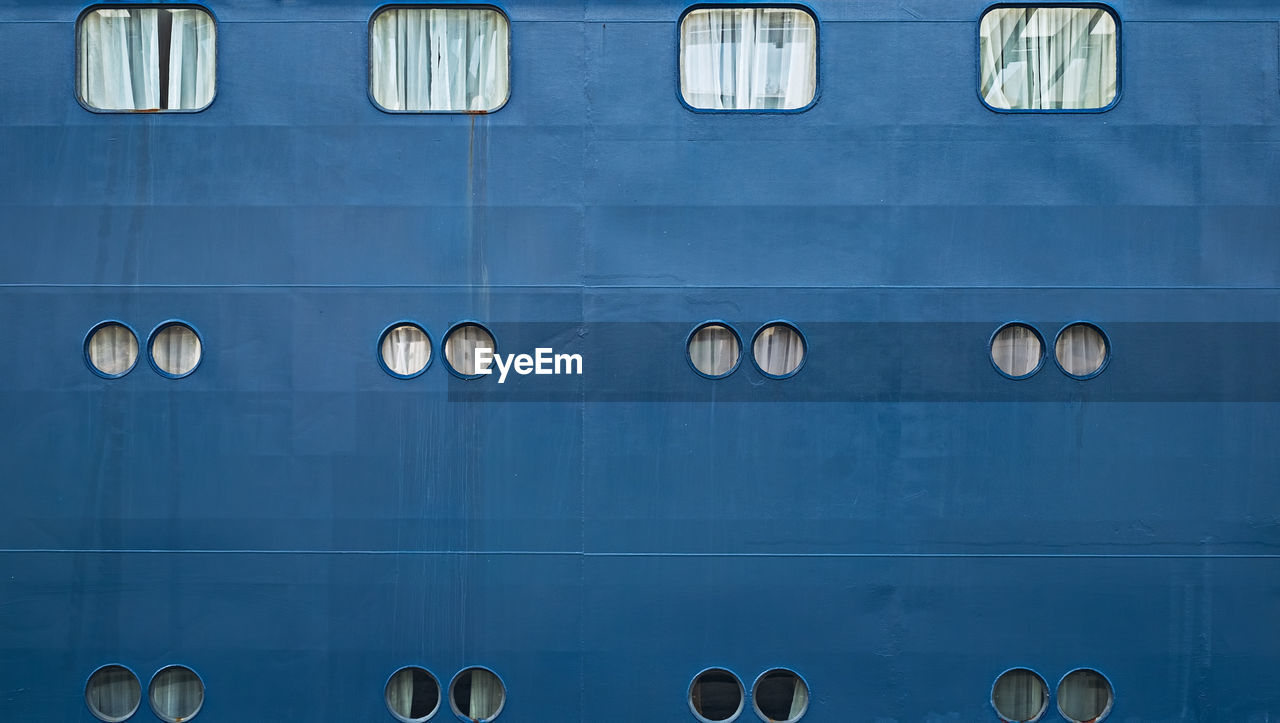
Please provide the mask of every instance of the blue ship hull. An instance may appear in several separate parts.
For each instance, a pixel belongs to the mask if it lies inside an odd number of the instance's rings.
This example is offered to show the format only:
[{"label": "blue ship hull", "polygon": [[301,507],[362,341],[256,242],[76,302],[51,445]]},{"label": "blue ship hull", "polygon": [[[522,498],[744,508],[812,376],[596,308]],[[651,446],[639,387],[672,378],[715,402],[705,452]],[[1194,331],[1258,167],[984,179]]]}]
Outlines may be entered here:
[{"label": "blue ship hull", "polygon": [[[701,669],[728,668],[746,684],[782,666],[802,675],[812,695],[804,723],[996,721],[991,685],[1008,668],[1029,667],[1050,683],[1082,666],[1105,673],[1115,691],[1109,721],[1260,723],[1280,714],[1280,142],[1276,4],[1115,1],[1122,28],[1121,98],[1098,114],[996,114],[976,97],[976,2],[812,3],[820,36],[818,100],[804,113],[697,114],[678,101],[676,3],[548,2],[503,7],[511,22],[511,100],[493,115],[400,115],[381,112],[368,99],[368,22],[377,4],[240,0],[208,6],[219,22],[217,96],[208,110],[187,114],[91,114],[75,102],[75,22],[84,6],[63,2],[0,4],[0,131],[5,235],[0,245],[0,447],[5,491],[0,527],[0,720],[89,721],[84,682],[102,664],[129,666],[145,690],[154,671],[182,663],[204,679],[203,721],[391,721],[382,692],[394,670],[417,664],[446,684],[468,665],[499,674],[508,698],[498,721],[612,723],[692,720],[688,686]],[[379,333],[401,318],[421,323],[436,347],[451,324],[475,319],[492,329],[501,353],[547,348],[583,355],[583,375],[458,379],[438,359],[418,378],[394,379],[377,364]],[[1076,319],[1097,323],[1112,343],[1109,365],[1095,379],[1072,380],[1053,365],[1016,382],[994,371],[987,346],[995,329],[1017,319],[1053,336]],[[808,358],[795,377],[769,380],[747,362],[722,381],[695,375],[684,354],[688,333],[709,319],[725,319],[747,340],[766,321],[786,318],[804,333]],[[164,320],[184,319],[202,334],[205,358],[190,377],[168,380],[141,364],[120,380],[96,377],[83,359],[85,333],[112,318],[145,335]]]}]

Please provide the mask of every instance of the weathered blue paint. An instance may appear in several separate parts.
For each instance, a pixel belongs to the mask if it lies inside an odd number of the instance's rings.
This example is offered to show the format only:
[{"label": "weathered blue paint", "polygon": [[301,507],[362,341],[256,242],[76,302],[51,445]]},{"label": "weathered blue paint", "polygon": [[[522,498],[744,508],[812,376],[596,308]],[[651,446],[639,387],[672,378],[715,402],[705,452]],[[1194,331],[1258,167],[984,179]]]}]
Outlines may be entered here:
[{"label": "weathered blue paint", "polygon": [[[1280,718],[1280,290],[1280,105],[1276,3],[1121,0],[1125,93],[1103,114],[992,114],[974,96],[976,2],[811,2],[821,22],[822,97],[804,114],[691,113],[676,100],[676,2],[512,2],[512,98],[493,116],[386,115],[366,98],[368,3],[241,0],[209,4],[219,21],[217,99],[205,112],[173,115],[89,114],[74,99],[75,2],[0,2],[0,142],[4,239],[0,247],[0,446],[5,492],[0,524],[0,719],[87,722],[83,682],[102,663],[126,664],[144,680],[169,663],[190,665],[209,687],[199,721],[383,721],[386,677],[404,665],[422,665],[445,682],[470,664],[492,667],[509,688],[502,721],[691,721],[685,691],[698,670],[724,666],[747,682],[779,665],[803,674],[813,692],[807,723],[994,721],[988,697],[996,675],[1023,665],[1054,681],[1078,666],[1105,672],[1117,690],[1113,722],[1254,722]],[[395,319],[416,319],[437,343],[459,318],[486,323],[509,353],[545,346],[584,354],[584,376],[456,379],[439,363],[412,380],[390,378],[369,345]],[[1050,335],[1076,318],[1097,322],[1115,346],[1108,368],[1094,380],[1071,380],[1049,363],[1028,380],[1005,380],[987,360],[991,332],[1018,318]],[[690,328],[720,318],[745,333],[781,316],[805,331],[809,359],[792,379],[767,380],[749,363],[720,381],[698,377],[684,356]],[[83,363],[84,334],[106,318],[144,330],[176,317],[201,329],[205,359],[189,378],[165,380],[143,363],[121,379],[98,378]]]}]

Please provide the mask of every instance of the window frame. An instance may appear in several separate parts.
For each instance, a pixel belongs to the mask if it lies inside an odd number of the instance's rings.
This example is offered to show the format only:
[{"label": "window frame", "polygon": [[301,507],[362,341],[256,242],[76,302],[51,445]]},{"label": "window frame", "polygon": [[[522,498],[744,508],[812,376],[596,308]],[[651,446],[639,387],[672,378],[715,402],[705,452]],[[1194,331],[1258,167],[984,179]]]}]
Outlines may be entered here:
[{"label": "window frame", "polygon": [[[807,112],[817,104],[822,94],[822,22],[816,10],[810,5],[799,2],[748,2],[746,3],[700,3],[686,7],[678,17],[675,29],[675,92],[677,100],[687,111],[702,114],[795,114]],[[814,24],[814,93],[812,99],[804,106],[788,109],[749,108],[743,109],[720,109],[702,108],[689,104],[684,97],[681,80],[683,59],[681,48],[683,25],[688,15],[695,11],[709,9],[773,9],[796,10],[809,14]]]},{"label": "window frame", "polygon": [[[1045,347],[1045,355],[1052,355],[1055,365],[1065,376],[1073,380],[1080,381],[1090,380],[1102,374],[1107,368],[1111,361],[1114,350],[1110,336],[1099,324],[1088,320],[1078,319],[1065,324],[1055,333],[1052,347]],[[1084,375],[1076,375],[1066,370],[1059,359],[1057,352],[1057,345],[1063,333],[1074,326],[1087,326],[1097,332],[1103,341],[1104,357],[1098,368],[1092,372]],[[1080,668],[1085,671],[1088,668]]]},{"label": "window frame", "polygon": [[[767,321],[759,326],[751,336],[750,344],[746,351],[750,352],[752,364],[763,377],[774,380],[782,380],[792,378],[802,370],[808,362],[810,349],[808,340],[806,335],[796,323],[786,318],[780,318]],[[765,330],[775,326],[787,326],[797,333],[801,343],[802,357],[798,365],[792,371],[779,375],[770,374],[763,369],[756,357],[754,349],[757,339]]]},{"label": "window frame", "polygon": [[[704,321],[693,328],[687,335],[685,339],[684,355],[692,370],[702,378],[710,380],[718,380],[727,378],[741,367],[743,358],[747,351],[744,347],[741,334],[733,325],[726,321],[718,318]],[[691,355],[690,346],[697,334],[704,329],[711,326],[720,326],[726,328],[735,338],[738,348],[737,358],[731,368],[722,374],[716,375],[707,374],[698,368]]]},{"label": "window frame", "polygon": [[1077,667],[1070,670],[1062,676],[1052,690],[1053,707],[1064,720],[1069,721],[1075,720],[1068,717],[1062,709],[1059,693],[1061,687],[1069,677],[1077,673],[1084,672],[1094,673],[1107,683],[1110,693],[1108,704],[1105,709],[1093,720],[1099,723],[1108,718],[1114,709],[1117,696],[1115,686],[1110,676],[1097,667]]},{"label": "window frame", "polygon": [[1043,719],[1050,709],[1053,698],[1054,691],[1049,688],[1047,679],[1038,671],[1029,666],[1015,666],[1005,670],[996,676],[992,683],[989,698],[990,705],[1001,721],[1005,720],[1004,713],[996,704],[994,697],[997,688],[1001,680],[1007,675],[1016,671],[1023,670],[1027,671],[1034,675],[1042,685],[1045,696],[1044,702],[1038,714],[1027,723],[1036,723]]},{"label": "window frame", "polygon": [[[390,376],[399,380],[406,380],[415,378],[425,373],[434,363],[436,356],[435,342],[423,323],[410,319],[402,319],[393,322],[384,328],[378,336],[375,347],[375,356],[381,369]],[[384,358],[382,349],[384,341],[391,332],[403,326],[411,326],[422,332],[426,339],[429,356],[425,365],[418,371],[408,374],[402,374],[393,370]]]},{"label": "window frame", "polygon": [[[364,48],[367,61],[366,94],[371,105],[380,112],[392,115],[442,115],[447,116],[470,115],[491,115],[504,109],[511,100],[513,81],[513,26],[509,13],[500,5],[485,3],[465,3],[435,2],[433,3],[392,3],[380,5],[373,10],[368,18],[366,32],[364,36]],[[496,12],[505,20],[507,27],[507,91],[501,103],[491,109],[485,110],[396,110],[387,108],[377,101],[373,93],[373,73],[372,37],[374,23],[378,16],[384,12],[399,9],[420,9],[491,10]]]},{"label": "window frame", "polygon": [[[1017,381],[1029,379],[1034,376],[1045,366],[1046,358],[1051,352],[1046,343],[1045,336],[1038,327],[1030,322],[1019,319],[1014,319],[1001,324],[992,332],[987,343],[987,354],[988,360],[997,373],[1007,379]],[[1001,368],[994,357],[994,344],[1002,331],[1015,326],[1020,326],[1029,329],[1036,337],[1040,345],[1040,353],[1038,361],[1032,370],[1023,375],[1018,376],[1012,375]]]},{"label": "window frame", "polygon": [[[1124,88],[1123,75],[1124,60],[1122,18],[1114,6],[1101,2],[998,2],[986,6],[980,11],[974,24],[973,65],[975,76],[975,93],[983,107],[992,112],[1003,114],[1095,114],[1107,112],[1115,108],[1122,98]],[[1110,103],[1105,106],[1096,108],[1048,109],[1039,108],[1015,109],[999,108],[988,104],[982,92],[981,24],[986,15],[994,10],[1003,9],[1027,9],[1029,8],[1066,8],[1099,9],[1111,15],[1116,29],[1116,92]]]},{"label": "window frame", "polygon": [[[147,360],[152,370],[162,377],[173,380],[184,379],[195,373],[204,364],[207,354],[207,346],[203,335],[198,328],[191,323],[181,318],[172,318],[161,322],[155,326],[148,335],[145,349]],[[160,332],[172,326],[184,326],[194,333],[200,345],[200,355],[192,369],[182,374],[172,374],[162,369],[154,357],[153,348]]]},{"label": "window frame", "polygon": [[[476,326],[485,331],[493,341],[493,351],[495,358],[498,353],[498,338],[490,326],[477,320],[466,318],[449,325],[446,331],[441,336],[438,347],[438,352],[443,360],[444,366],[450,374],[459,379],[471,381],[497,375],[496,363],[491,361],[490,374],[478,373],[468,375],[456,369],[448,359],[446,348],[448,341],[453,333],[467,326]],[[497,675],[493,670],[488,671]],[[470,666],[474,667],[485,667],[483,666]],[[452,681],[450,685],[452,691]]]},{"label": "window frame", "polygon": [[[124,115],[191,114],[205,112],[216,102],[218,95],[220,21],[213,10],[205,5],[193,2],[171,3],[100,3],[85,7],[78,15],[74,25],[74,41],[73,45],[75,57],[73,85],[73,94],[78,104],[87,111],[95,114]],[[185,109],[105,109],[90,105],[82,96],[80,84],[82,65],[84,61],[81,51],[81,30],[84,19],[92,12],[113,9],[139,10],[150,9],[177,10],[184,9],[194,9],[204,12],[213,24],[214,57],[213,64],[214,69],[213,90],[209,102],[199,108]]]},{"label": "window frame", "polygon": [[[145,350],[143,341],[139,337],[137,330],[127,323],[117,318],[107,318],[93,325],[85,335],[83,342],[83,358],[89,370],[103,379],[112,380],[121,379],[137,368]],[[90,345],[96,333],[103,328],[112,325],[118,325],[126,329],[133,335],[137,349],[137,357],[129,368],[118,374],[109,374],[96,367],[90,354]]]},{"label": "window frame", "polygon": [[[207,686],[202,676],[191,666],[181,663],[170,663],[164,665],[155,671],[151,677],[145,690],[144,698],[148,704],[148,708],[155,718],[166,723],[176,723],[176,721],[189,721],[195,718],[201,711],[207,699]],[[189,715],[182,717],[171,717],[162,715],[156,708],[153,698],[154,686],[162,674],[170,669],[184,669],[194,675],[200,686],[200,702]]]}]

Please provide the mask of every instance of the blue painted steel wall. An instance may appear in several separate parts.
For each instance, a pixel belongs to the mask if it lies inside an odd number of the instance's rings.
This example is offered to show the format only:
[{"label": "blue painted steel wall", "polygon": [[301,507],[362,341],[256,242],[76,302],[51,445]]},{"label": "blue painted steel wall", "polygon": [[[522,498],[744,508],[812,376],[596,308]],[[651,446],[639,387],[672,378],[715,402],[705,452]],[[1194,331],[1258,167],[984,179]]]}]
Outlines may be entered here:
[{"label": "blue painted steel wall", "polygon": [[[694,114],[677,102],[675,2],[512,4],[512,100],[494,116],[388,115],[366,99],[369,3],[236,1],[210,5],[219,21],[217,99],[205,113],[181,115],[93,115],[74,101],[75,3],[0,2],[1,147],[0,352],[0,718],[6,721],[92,721],[82,699],[85,677],[101,663],[128,664],[144,679],[170,662],[193,666],[209,689],[201,721],[388,721],[381,688],[397,667],[419,663],[445,681],[465,665],[488,665],[503,677],[510,697],[500,721],[691,721],[685,690],[697,670],[724,665],[748,682],[774,665],[795,668],[813,690],[807,722],[995,721],[988,692],[1002,669],[1028,665],[1051,682],[1080,665],[1106,672],[1117,691],[1112,721],[1260,722],[1280,716],[1280,370],[1280,96],[1275,2],[1117,1],[1123,36],[1123,96],[1114,111],[1095,115],[1003,115],[984,109],[975,91],[977,2],[814,2],[821,33],[821,97],[808,113]],[[449,323],[471,317],[492,325],[502,352],[547,345],[585,355],[585,376],[455,380],[439,362],[413,381],[389,378],[373,358],[379,331],[402,317],[420,320],[437,344]],[[810,359],[794,379],[768,381],[747,364],[723,381],[700,379],[684,361],[684,337],[701,320],[723,317],[745,335],[781,316],[806,332]],[[1049,338],[1073,319],[1093,320],[1109,333],[1115,354],[1101,377],[1080,383],[1047,366],[1026,382],[1002,379],[986,357],[989,334],[1010,319],[1029,320]],[[168,381],[142,365],[118,381],[93,376],[82,361],[83,336],[97,321],[116,317],[143,331],[176,316],[201,329],[206,359],[191,378]]]}]

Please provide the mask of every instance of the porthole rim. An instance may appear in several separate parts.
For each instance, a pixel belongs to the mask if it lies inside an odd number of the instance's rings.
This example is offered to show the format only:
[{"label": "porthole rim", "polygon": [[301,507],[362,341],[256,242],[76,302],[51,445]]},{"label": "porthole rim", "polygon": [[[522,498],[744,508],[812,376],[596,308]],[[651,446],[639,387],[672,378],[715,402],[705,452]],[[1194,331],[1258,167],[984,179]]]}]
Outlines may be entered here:
[{"label": "porthole rim", "polygon": [[[438,677],[429,669],[422,665],[410,664],[399,667],[389,675],[383,687],[383,699],[388,711],[394,718],[402,723],[423,723],[431,719],[438,714],[442,706],[443,691]],[[398,714],[391,707],[387,697],[387,691],[393,678],[402,671],[412,669],[420,670],[426,673],[436,684],[438,695],[437,704],[426,716],[418,718],[409,718]]]},{"label": "porthole rim", "polygon": [[[104,379],[118,379],[127,375],[137,367],[139,359],[142,355],[142,346],[136,330],[130,325],[118,319],[103,319],[88,330],[83,341],[83,357],[86,364],[93,373]],[[89,351],[90,342],[98,330],[110,325],[119,325],[130,331],[138,348],[134,361],[125,371],[114,375],[103,372],[93,364]]]},{"label": "porthole rim", "polygon": [[[155,372],[166,379],[182,379],[195,373],[204,364],[206,345],[203,335],[196,326],[180,318],[173,318],[161,322],[153,328],[148,337],[146,348],[148,363]],[[154,357],[153,350],[154,343],[159,333],[165,329],[177,325],[185,326],[195,334],[200,344],[200,355],[192,369],[183,374],[172,374],[160,368]]]},{"label": "porthole rim", "polygon": [[[451,679],[447,692],[450,709],[458,719],[464,723],[470,723],[474,720],[480,723],[486,723],[497,719],[504,710],[509,698],[509,690],[503,677],[490,667],[482,665],[467,665],[459,670]],[[502,700],[493,715],[485,718],[475,719],[464,715],[456,706],[453,699],[453,694],[456,683],[463,673],[476,669],[487,671],[498,679],[502,690]]]},{"label": "porthole rim", "polygon": [[[781,318],[764,322],[751,336],[750,355],[753,365],[760,374],[766,378],[779,380],[791,378],[800,372],[805,366],[809,358],[807,337],[797,324],[789,319]],[[776,375],[765,372],[759,363],[754,352],[755,341],[762,332],[771,327],[781,325],[788,326],[797,333],[801,341],[802,349],[802,358],[794,370],[782,375]]]},{"label": "porthole rim", "polygon": [[[695,326],[687,335],[685,341],[685,354],[686,360],[695,373],[706,379],[715,380],[727,378],[740,368],[744,354],[743,344],[741,335],[733,325],[723,319],[709,319]],[[710,326],[721,326],[729,330],[733,335],[738,345],[738,355],[730,369],[719,375],[712,375],[702,372],[693,361],[690,349],[691,343],[698,332]]]},{"label": "porthole rim", "polygon": [[[752,685],[751,694],[752,708],[756,715],[767,723],[795,723],[806,715],[812,701],[811,694],[812,690],[807,679],[797,671],[785,666],[774,666],[766,670],[756,677]],[[807,696],[805,706],[797,716],[780,721],[776,721],[767,717],[758,706],[756,693],[759,683],[768,675],[776,672],[784,672],[792,674],[805,685]]]},{"label": "porthole rim", "polygon": [[1116,699],[1116,689],[1110,677],[1097,668],[1082,666],[1070,670],[1061,677],[1053,690],[1055,706],[1059,714],[1063,719],[1072,723],[1080,723],[1065,714],[1061,707],[1061,699],[1058,692],[1062,685],[1068,677],[1076,673],[1084,671],[1095,673],[1107,683],[1110,693],[1108,704],[1100,714],[1091,723],[1102,723],[1113,711]]},{"label": "porthole rim", "polygon": [[[375,347],[375,356],[381,368],[390,376],[396,379],[406,380],[415,378],[425,373],[433,364],[436,356],[433,339],[423,324],[411,319],[401,319],[390,324],[381,331],[377,339]],[[383,343],[390,332],[403,326],[411,326],[418,329],[426,337],[429,355],[426,363],[419,371],[406,375],[399,374],[390,368],[383,357],[382,348]]]},{"label": "porthole rim", "polygon": [[[746,704],[747,693],[740,676],[730,668],[722,666],[710,666],[699,671],[691,678],[686,695],[686,701],[690,711],[695,718],[703,723],[731,723],[741,716]],[[692,699],[693,688],[699,678],[710,671],[722,671],[727,673],[734,679],[738,686],[740,695],[739,704],[736,710],[730,717],[720,720],[712,720],[701,715],[694,706]]]},{"label": "porthole rim", "polygon": [[467,375],[455,369],[448,359],[445,349],[449,338],[458,329],[465,326],[476,326],[486,331],[493,341],[493,350],[495,358],[498,353],[498,338],[489,326],[473,319],[464,319],[450,325],[441,338],[439,351],[443,360],[444,367],[455,377],[466,380],[475,380],[492,375],[492,367],[490,374],[478,374]]},{"label": "porthole rim", "polygon": [[[121,723],[136,715],[141,706],[143,689],[139,677],[134,669],[122,663],[109,663],[98,666],[85,678],[83,699],[87,708],[94,717],[106,723]],[[129,713],[121,717],[108,718],[103,716],[90,705],[88,697],[88,685],[96,674],[107,668],[121,668],[129,672],[138,684],[139,690],[138,702]]]},{"label": "porthole rim", "polygon": [[[987,347],[989,361],[997,372],[1007,379],[1018,381],[1028,379],[1036,374],[1044,367],[1048,353],[1047,346],[1042,332],[1032,323],[1017,319],[1000,324],[990,336]],[[1040,344],[1040,354],[1036,365],[1027,374],[1018,376],[1009,374],[1001,369],[994,358],[994,343],[1000,332],[1012,326],[1020,326],[1030,329],[1035,335]]]},{"label": "porthole rim", "polygon": [[[1113,352],[1111,339],[1104,329],[1097,323],[1082,319],[1069,322],[1059,329],[1054,338],[1054,345],[1053,356],[1055,364],[1064,375],[1074,380],[1083,381],[1095,378],[1103,373],[1109,365]],[[1084,325],[1093,328],[1102,337],[1104,345],[1104,356],[1099,368],[1087,375],[1078,375],[1072,374],[1065,369],[1058,358],[1056,349],[1058,341],[1064,331],[1076,325]]]},{"label": "porthole rim", "polygon": [[993,709],[1002,720],[1006,720],[1002,711],[998,709],[994,700],[995,689],[1001,678],[1014,671],[1025,670],[1032,673],[1040,681],[1044,688],[1045,698],[1041,708],[1035,717],[1023,723],[1035,723],[1043,719],[1049,709],[1049,705],[1054,691],[1050,689],[1044,676],[1029,666],[1014,666],[1003,671],[996,676],[992,683],[989,699]]},{"label": "porthole rim", "polygon": [[200,684],[201,695],[199,704],[191,714],[180,719],[181,723],[185,723],[196,717],[202,709],[207,696],[207,686],[202,676],[191,666],[181,663],[171,663],[161,667],[152,675],[147,687],[147,701],[150,709],[155,716],[166,723],[179,723],[179,719],[173,719],[162,715],[156,710],[151,697],[152,688],[157,678],[165,671],[176,668],[182,668],[192,673]]}]

